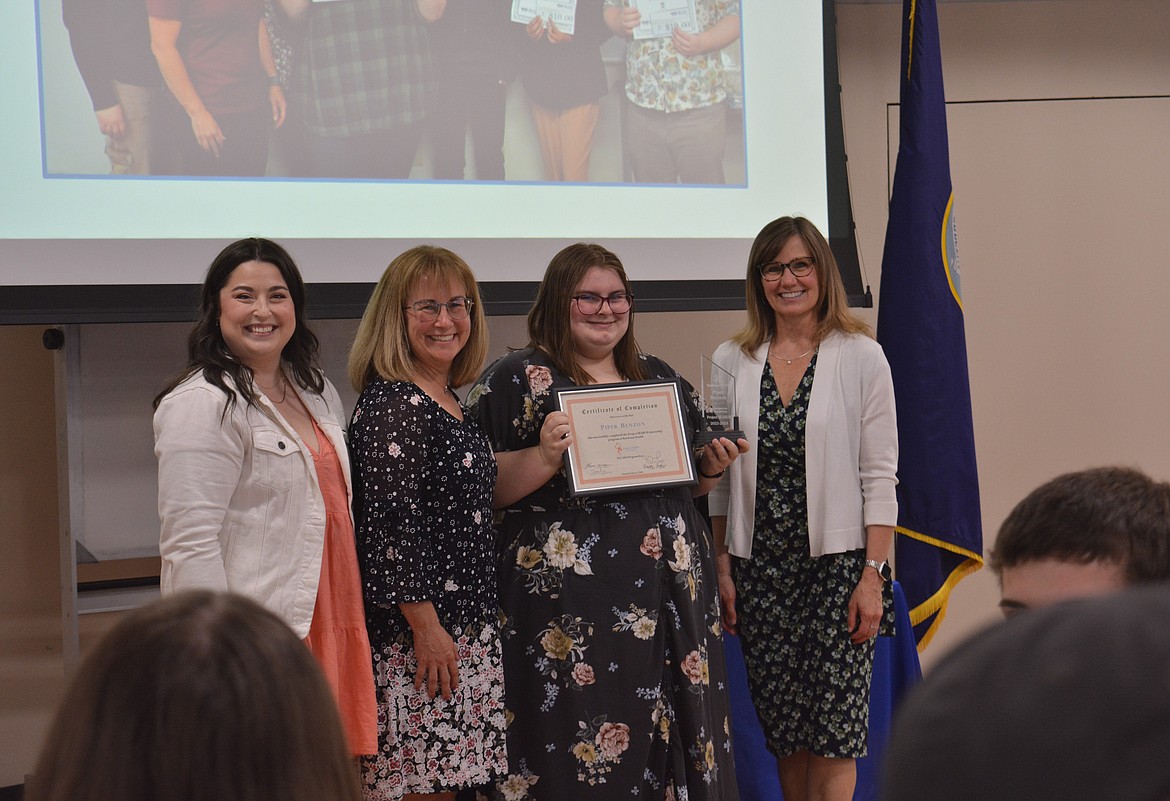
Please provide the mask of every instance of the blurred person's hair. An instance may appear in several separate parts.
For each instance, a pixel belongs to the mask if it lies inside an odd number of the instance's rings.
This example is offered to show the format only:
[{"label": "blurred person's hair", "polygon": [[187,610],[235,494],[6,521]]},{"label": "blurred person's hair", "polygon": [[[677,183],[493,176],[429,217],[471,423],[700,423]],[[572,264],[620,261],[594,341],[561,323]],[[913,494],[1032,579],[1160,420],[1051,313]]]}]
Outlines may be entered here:
[{"label": "blurred person's hair", "polygon": [[1082,564],[1097,562],[1112,563],[1121,566],[1129,583],[1170,580],[1170,484],[1153,480],[1140,471],[1124,467],[1101,467],[1060,475],[1037,488],[1016,505],[1001,526],[991,554],[990,564],[995,573],[1028,562],[1047,559]]},{"label": "blurred person's hair", "polygon": [[1170,795],[1170,647],[1170,586],[1148,584],[1101,596],[1071,600],[1016,616],[977,634],[951,650],[899,704],[885,754],[881,798],[891,801],[1165,801]]},{"label": "blurred person's hair", "polygon": [[26,792],[27,801],[357,801],[361,798],[356,767],[350,755],[332,694],[309,650],[280,619],[244,596],[191,590],[168,596],[126,615],[83,662],[58,709]]}]

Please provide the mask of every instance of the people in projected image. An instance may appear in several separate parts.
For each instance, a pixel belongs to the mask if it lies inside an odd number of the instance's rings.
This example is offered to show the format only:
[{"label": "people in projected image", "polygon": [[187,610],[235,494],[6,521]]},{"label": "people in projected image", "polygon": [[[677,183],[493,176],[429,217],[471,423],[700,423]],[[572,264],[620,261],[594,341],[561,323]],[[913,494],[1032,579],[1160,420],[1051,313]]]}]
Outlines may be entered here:
[{"label": "people in projected image", "polygon": [[177,123],[172,135],[177,137],[181,174],[209,176],[259,176],[265,174],[271,129],[283,124],[286,108],[285,96],[276,75],[269,36],[264,20],[264,0],[146,0],[152,50],[171,93],[185,115],[188,129]]},{"label": "people in projected image", "polygon": [[304,138],[303,116],[291,92],[294,67],[297,61],[303,31],[299,25],[288,17],[276,0],[266,0],[264,20],[269,34],[277,78],[287,98],[287,103],[284,124],[272,131],[271,137],[267,175],[284,177],[305,175],[307,168],[307,153]]},{"label": "people in projected image", "polygon": [[610,35],[602,16],[602,0],[577,0],[573,35],[561,31],[554,22],[537,16],[527,26],[528,42],[522,54],[521,77],[529,99],[540,145],[546,181],[584,182],[589,180],[589,166],[594,134],[600,113],[600,100],[608,90],[600,46]]},{"label": "people in projected image", "polygon": [[308,0],[278,0],[282,8],[294,20],[304,23],[305,36],[294,79],[294,101],[303,112],[312,176],[338,178],[408,179],[432,104],[437,86],[427,26],[442,17],[447,0],[345,0],[341,2],[312,2]]},{"label": "people in projected image", "polygon": [[[627,180],[700,184],[744,180],[742,151],[734,136],[723,175],[724,124],[737,130],[739,117],[729,110],[725,121],[714,109],[743,107],[738,66],[722,67],[732,49],[706,51],[739,35],[736,0],[700,0],[698,20],[717,19],[704,32],[640,41],[628,37],[652,12],[611,0],[575,0],[571,27],[552,14],[524,23],[512,22],[511,0],[59,0],[64,11],[60,18],[46,17],[41,45],[46,72],[45,160],[50,173],[325,178],[367,180],[577,182]],[[627,93],[634,103],[604,100],[612,80],[602,47],[615,30],[629,41]],[[658,116],[673,152],[670,170],[656,175],[646,155],[656,146],[637,126]],[[62,105],[78,89],[77,75],[87,88],[109,161],[97,151],[83,110]],[[71,43],[78,73],[58,69],[66,41]],[[508,88],[519,75],[525,91]],[[650,107],[668,97],[666,111]],[[505,144],[512,163],[504,168]]]},{"label": "people in projected image", "polygon": [[162,147],[168,144],[158,133],[159,106],[165,90],[159,68],[151,52],[150,34],[144,0],[62,0],[62,14],[76,65],[88,92],[100,132],[105,136],[105,152],[109,160],[111,175],[146,175],[153,171],[172,172],[176,165],[165,157]]},{"label": "people in projected image", "polygon": [[633,3],[628,0],[605,0],[605,22],[614,34],[627,39],[626,81],[627,113],[623,145],[636,183],[725,184],[723,164],[726,134],[726,92],[720,50],[737,41],[740,35],[739,0],[695,0],[698,32],[687,32],[676,26],[669,35],[635,40],[635,31],[647,16],[637,7],[647,2]]},{"label": "people in projected image", "polygon": [[[428,124],[434,178],[446,180],[470,179],[500,181],[505,179],[504,151],[505,106],[508,87],[518,70],[518,49],[523,45],[522,32],[510,19],[511,0],[448,0],[443,16],[430,27],[437,82],[436,102]],[[474,174],[466,173],[465,144],[468,133],[471,137],[474,160]]]}]

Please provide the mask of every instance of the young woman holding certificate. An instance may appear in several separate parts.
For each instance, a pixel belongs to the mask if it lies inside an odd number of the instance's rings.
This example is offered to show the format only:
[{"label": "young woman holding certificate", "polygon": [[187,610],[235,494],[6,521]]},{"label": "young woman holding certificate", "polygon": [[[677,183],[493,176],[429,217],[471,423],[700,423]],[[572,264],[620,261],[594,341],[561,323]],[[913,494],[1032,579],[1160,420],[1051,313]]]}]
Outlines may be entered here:
[{"label": "young woman holding certificate", "polygon": [[495,786],[495,796],[510,799],[569,799],[688,798],[692,801],[719,801],[736,798],[712,539],[691,498],[709,491],[748,443],[718,439],[696,452],[698,486],[644,486],[616,493],[573,497],[561,459],[573,442],[567,413],[556,410],[556,389],[647,380],[680,381],[688,459],[695,432],[706,426],[689,388],[665,362],[638,351],[633,332],[633,297],[620,259],[602,246],[578,243],[553,257],[528,317],[529,345],[492,363],[468,396],[469,409],[486,431],[500,467],[494,505],[504,511],[497,532],[501,558],[500,587],[507,696],[509,775]]}]

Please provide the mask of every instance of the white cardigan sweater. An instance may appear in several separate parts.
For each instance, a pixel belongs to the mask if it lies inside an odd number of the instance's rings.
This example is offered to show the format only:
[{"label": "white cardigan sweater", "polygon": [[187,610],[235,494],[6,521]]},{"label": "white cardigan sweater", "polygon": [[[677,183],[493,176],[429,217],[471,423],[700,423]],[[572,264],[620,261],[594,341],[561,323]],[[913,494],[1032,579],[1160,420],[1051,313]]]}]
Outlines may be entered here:
[{"label": "white cardigan sweater", "polygon": [[[159,465],[160,552],[162,559],[161,588],[164,593],[190,588],[228,590],[249,596],[279,616],[303,639],[310,629],[320,577],[327,515],[311,452],[266,396],[259,395],[256,406],[246,406],[240,395],[224,418],[225,393],[205,380],[201,372],[185,380],[162,400],[154,416],[155,452]],[[337,452],[351,501],[350,464],[344,439],[341,401],[334,387],[326,380],[323,395],[305,391],[290,383]]]},{"label": "white cardigan sweater", "polygon": [[[866,547],[866,525],[897,525],[896,477],[898,446],[894,399],[890,368],[879,344],[865,335],[833,332],[819,346],[805,429],[809,551],[814,557]],[[735,378],[735,404],[741,427],[753,448],[733,462],[723,479],[709,495],[710,515],[727,517],[726,542],[729,551],[737,557],[750,558],[753,534],[761,378],[770,342],[765,342],[749,357],[737,344],[728,340],[718,347],[712,360]]]}]

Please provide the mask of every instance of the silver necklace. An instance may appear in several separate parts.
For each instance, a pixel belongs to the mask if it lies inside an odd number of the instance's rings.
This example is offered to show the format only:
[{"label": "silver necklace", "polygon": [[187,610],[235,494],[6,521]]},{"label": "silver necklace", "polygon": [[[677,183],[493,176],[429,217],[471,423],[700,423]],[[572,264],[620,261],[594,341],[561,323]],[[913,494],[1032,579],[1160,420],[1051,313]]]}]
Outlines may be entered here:
[{"label": "silver necklace", "polygon": [[779,360],[783,361],[788,365],[792,365],[795,361],[808,355],[815,350],[815,346],[798,355],[791,358],[783,357],[771,350],[770,349],[768,354]]}]

